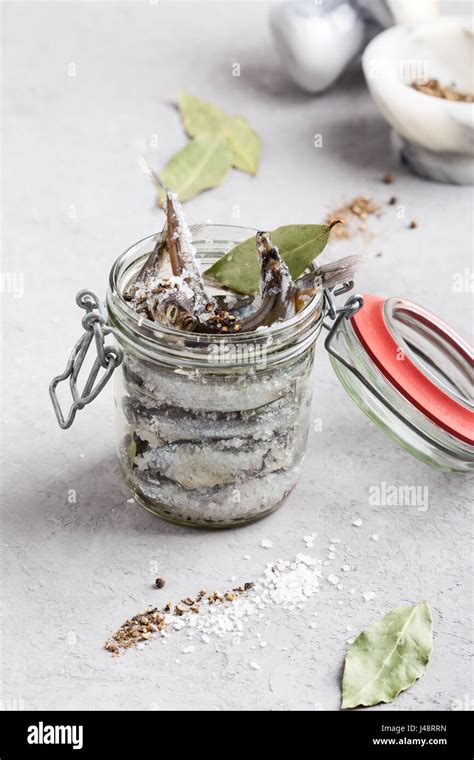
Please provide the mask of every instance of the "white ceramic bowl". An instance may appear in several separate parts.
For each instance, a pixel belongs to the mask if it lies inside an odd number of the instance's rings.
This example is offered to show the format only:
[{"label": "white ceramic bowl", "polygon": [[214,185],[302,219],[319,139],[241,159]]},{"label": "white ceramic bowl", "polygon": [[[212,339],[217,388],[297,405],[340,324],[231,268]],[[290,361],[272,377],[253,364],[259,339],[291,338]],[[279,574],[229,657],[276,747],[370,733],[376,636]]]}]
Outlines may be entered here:
[{"label": "white ceramic bowl", "polygon": [[363,70],[371,94],[396,134],[396,146],[415,172],[434,180],[459,184],[474,184],[474,103],[451,101],[424,94],[409,86],[415,80],[438,79],[441,84],[454,86],[459,91],[473,94],[474,90],[474,43],[472,17],[441,17],[436,19],[391,27],[374,38],[363,54]]}]

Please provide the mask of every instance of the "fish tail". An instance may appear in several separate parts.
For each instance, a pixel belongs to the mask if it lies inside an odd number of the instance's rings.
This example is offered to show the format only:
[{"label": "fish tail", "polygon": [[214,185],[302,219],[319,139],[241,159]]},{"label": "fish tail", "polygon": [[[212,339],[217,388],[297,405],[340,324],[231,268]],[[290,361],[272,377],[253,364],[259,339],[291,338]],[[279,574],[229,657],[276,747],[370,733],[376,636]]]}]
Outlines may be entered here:
[{"label": "fish tail", "polygon": [[318,268],[315,273],[322,278],[324,288],[331,288],[338,284],[352,280],[365,260],[365,257],[358,255],[350,255]]}]

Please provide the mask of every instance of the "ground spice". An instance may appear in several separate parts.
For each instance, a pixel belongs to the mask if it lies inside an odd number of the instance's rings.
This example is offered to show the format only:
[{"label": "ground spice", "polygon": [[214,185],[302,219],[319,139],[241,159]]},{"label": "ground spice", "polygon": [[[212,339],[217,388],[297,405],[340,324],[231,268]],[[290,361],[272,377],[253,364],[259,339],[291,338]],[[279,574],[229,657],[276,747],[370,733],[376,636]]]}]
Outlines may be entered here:
[{"label": "ground spice", "polygon": [[[367,225],[363,223],[372,215],[381,216],[381,210],[380,206],[367,197],[362,195],[356,197],[351,201],[332,212],[326,217],[325,223],[328,225],[332,224],[335,220],[339,220],[341,223],[334,226],[331,233],[333,238],[348,239],[352,237],[358,232],[367,232]],[[356,228],[354,222],[360,222]]]},{"label": "ground spice", "polygon": [[417,91],[430,96],[445,99],[451,101],[466,102],[470,103],[474,102],[474,95],[461,92],[455,89],[454,85],[448,86],[444,86],[436,79],[430,79],[426,82],[412,82],[410,86]]},{"label": "ground spice", "polygon": [[152,633],[161,631],[165,628],[164,615],[155,607],[149,607],[146,611],[142,611],[124,623],[106,644],[104,648],[115,656],[119,654],[119,649],[127,649],[136,645],[142,641],[147,641]]},{"label": "ground spice", "polygon": [[156,584],[154,584],[157,589],[162,589],[165,585],[165,581],[163,578],[159,577],[160,578],[156,578],[155,583]]},{"label": "ground spice", "polygon": [[395,182],[395,178],[393,174],[389,173],[386,173],[382,179],[382,181],[386,184],[391,184]]},{"label": "ground spice", "polygon": [[150,607],[145,611],[140,612],[132,618],[127,620],[122,625],[104,645],[104,649],[114,656],[118,656],[121,650],[126,650],[150,639],[151,635],[164,631],[169,617],[173,615],[179,618],[191,613],[197,615],[200,611],[200,602],[205,600],[208,605],[217,604],[223,605],[227,602],[232,603],[241,595],[254,587],[254,582],[246,582],[236,589],[222,593],[218,591],[214,591],[206,597],[207,592],[203,590],[199,591],[195,601],[191,597],[187,597],[173,607],[172,602],[168,602],[161,611],[154,607]]},{"label": "ground spice", "polygon": [[412,220],[409,225],[410,230],[411,229],[413,229],[417,228],[418,224],[416,220]]}]

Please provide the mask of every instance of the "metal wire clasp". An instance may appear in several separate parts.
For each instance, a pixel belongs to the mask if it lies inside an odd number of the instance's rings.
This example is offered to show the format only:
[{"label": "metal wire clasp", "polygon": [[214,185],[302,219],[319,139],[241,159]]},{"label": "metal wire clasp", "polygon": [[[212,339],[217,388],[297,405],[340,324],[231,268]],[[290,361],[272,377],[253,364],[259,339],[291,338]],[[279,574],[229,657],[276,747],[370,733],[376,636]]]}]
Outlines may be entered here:
[{"label": "metal wire clasp", "polygon": [[364,303],[363,296],[358,294],[352,296],[341,306],[336,306],[335,297],[344,293],[352,289],[354,282],[350,281],[333,291],[328,289],[324,289],[324,295],[327,315],[330,319],[334,320],[332,324],[324,322],[323,325],[328,331],[324,344],[326,350],[337,359],[347,366],[349,366],[343,358],[332,346],[332,341],[337,331],[342,320],[350,318],[361,309]]},{"label": "metal wire clasp", "polygon": [[[77,411],[83,408],[97,397],[107,383],[115,369],[123,361],[123,353],[117,346],[105,346],[105,336],[113,331],[107,324],[102,305],[98,298],[91,290],[80,290],[76,297],[76,302],[79,307],[86,310],[86,314],[82,320],[82,325],[85,331],[72,349],[64,372],[53,379],[48,390],[59,425],[63,429],[69,428],[74,420]],[[78,376],[91,343],[94,338],[97,356],[82,391],[78,390]],[[66,418],[64,416],[57,397],[56,389],[59,383],[68,379],[73,401]],[[105,370],[100,380],[96,383],[97,376],[101,367]]]}]

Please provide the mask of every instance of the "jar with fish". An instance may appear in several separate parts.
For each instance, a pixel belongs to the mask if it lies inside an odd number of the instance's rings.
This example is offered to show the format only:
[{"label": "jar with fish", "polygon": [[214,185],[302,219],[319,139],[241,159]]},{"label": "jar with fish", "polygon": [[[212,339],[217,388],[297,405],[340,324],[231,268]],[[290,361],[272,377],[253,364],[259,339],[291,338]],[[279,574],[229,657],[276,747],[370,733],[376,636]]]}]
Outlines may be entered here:
[{"label": "jar with fish", "polygon": [[[360,330],[354,321],[363,311],[363,296],[352,296],[344,306],[337,306],[335,296],[350,289],[360,257],[349,257],[318,268],[313,262],[300,277],[293,278],[270,233],[235,226],[207,225],[189,229],[177,198],[163,187],[166,222],[163,230],[131,247],[112,265],[105,309],[93,292],[80,291],[77,303],[88,312],[83,320],[84,334],[75,346],[64,373],[53,380],[50,391],[60,426],[69,428],[77,411],[94,399],[114,371],[118,457],[123,474],[136,500],[149,511],[172,522],[199,527],[222,528],[245,524],[269,514],[281,505],[300,477],[307,438],[313,382],[312,375],[316,340],[324,325],[329,331],[326,342],[342,382],[362,408],[386,428],[389,412],[406,423],[407,436],[397,428],[395,439],[430,464],[453,471],[471,469],[474,463],[472,442],[461,438],[446,440],[446,431],[423,428],[423,409],[414,421],[406,404],[413,402],[398,389],[395,398],[389,377],[360,376],[361,361],[351,344],[350,325]],[[463,431],[470,411],[466,402],[466,355],[457,335],[457,355],[450,349],[459,376],[450,400],[461,407],[458,421]],[[77,386],[80,368],[94,336],[98,356],[82,391]],[[63,415],[56,392],[58,383],[69,378],[74,402],[67,416]],[[219,262],[233,263],[239,272],[238,287],[230,288]],[[257,284],[244,269],[253,260],[260,270]],[[413,428],[421,430],[418,449],[414,443]],[[105,346],[105,337],[112,332],[116,345]],[[379,408],[367,401],[372,387]],[[411,342],[416,344],[416,327],[412,318]],[[423,351],[426,356],[428,332],[425,328]],[[363,385],[366,395],[353,391]],[[345,356],[338,351],[344,340]],[[425,443],[431,434],[429,454]]]}]

